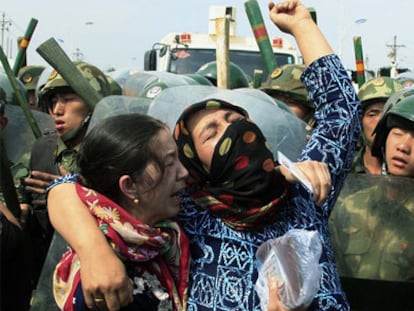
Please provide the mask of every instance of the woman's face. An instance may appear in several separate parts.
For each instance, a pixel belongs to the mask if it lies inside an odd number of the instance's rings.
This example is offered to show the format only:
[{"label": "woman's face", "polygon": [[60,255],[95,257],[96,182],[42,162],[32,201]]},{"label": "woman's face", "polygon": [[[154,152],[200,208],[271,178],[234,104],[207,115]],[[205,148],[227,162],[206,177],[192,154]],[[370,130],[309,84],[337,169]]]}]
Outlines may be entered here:
[{"label": "woman's face", "polygon": [[204,109],[197,112],[190,116],[187,122],[188,129],[191,133],[196,151],[201,162],[209,169],[210,169],[214,151],[217,143],[230,124],[238,120],[245,118],[242,114],[232,110],[223,109],[209,110]]},{"label": "woman's face", "polygon": [[[150,163],[146,168],[144,174],[144,179],[150,179],[149,185],[142,186],[143,191],[139,198],[139,205],[144,214],[140,220],[150,225],[152,225],[160,221],[173,217],[179,212],[180,202],[179,192],[185,188],[185,181],[188,176],[188,172],[179,160],[176,144],[168,130],[163,129],[158,133],[154,139],[153,146],[154,150],[157,150],[158,155],[164,168],[164,174],[155,162]],[[149,191],[145,191],[145,188],[150,189]],[[156,186],[153,188],[154,183]]]},{"label": "woman's face", "polygon": [[385,150],[385,154],[388,172],[393,175],[403,176],[414,177],[414,131],[406,130],[398,128],[392,128],[389,133],[386,140]]}]

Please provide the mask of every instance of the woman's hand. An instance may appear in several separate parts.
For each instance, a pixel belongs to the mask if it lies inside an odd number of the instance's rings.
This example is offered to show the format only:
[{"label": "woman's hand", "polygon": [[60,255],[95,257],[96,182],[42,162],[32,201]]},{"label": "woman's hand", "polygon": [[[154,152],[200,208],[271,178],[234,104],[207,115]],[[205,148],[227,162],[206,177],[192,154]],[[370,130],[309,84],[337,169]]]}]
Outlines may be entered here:
[{"label": "woman's hand", "polygon": [[286,1],[275,4],[273,1],[269,2],[270,18],[279,29],[284,32],[290,34],[294,35],[295,26],[298,27],[300,23],[313,23],[312,18],[307,8],[300,2],[296,0],[289,0],[291,1]]},{"label": "woman's hand", "polygon": [[305,64],[308,65],[317,59],[325,55],[331,54],[334,52],[313,20],[309,11],[299,0],[291,0],[275,4],[273,1],[269,3],[270,18],[275,25],[282,31],[294,36],[303,58]]},{"label": "woman's hand", "polygon": [[279,288],[277,279],[274,275],[273,277],[268,277],[267,282],[268,287],[269,291],[269,298],[268,302],[267,311],[304,311],[308,308],[303,307],[299,307],[294,309],[289,309],[284,306],[280,299],[279,294]]},{"label": "woman's hand", "polygon": [[[306,161],[302,162],[296,162],[295,165],[308,180],[313,188],[313,197],[315,201],[317,206],[321,206],[325,201],[330,193],[331,187],[331,176],[327,164],[322,162],[314,161]],[[293,183],[298,183],[299,181],[289,170],[282,166],[280,166],[280,171],[284,176],[288,182]]]},{"label": "woman's hand", "polygon": [[[94,254],[81,259],[81,273],[82,287],[86,305],[91,309],[103,309],[101,304],[105,303],[108,311],[116,311],[129,304],[133,301],[133,286],[126,273],[124,265],[112,250],[104,249],[93,249]],[[99,302],[95,299],[104,299]]]}]

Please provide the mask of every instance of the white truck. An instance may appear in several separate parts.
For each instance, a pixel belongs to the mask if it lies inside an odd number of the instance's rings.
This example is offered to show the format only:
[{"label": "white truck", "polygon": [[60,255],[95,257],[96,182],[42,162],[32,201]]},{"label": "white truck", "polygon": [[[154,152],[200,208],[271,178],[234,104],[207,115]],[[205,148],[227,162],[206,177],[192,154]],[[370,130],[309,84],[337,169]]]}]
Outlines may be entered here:
[{"label": "white truck", "polygon": [[[154,44],[151,50],[145,52],[144,66],[144,70],[148,70],[165,71],[180,74],[188,74],[196,72],[201,66],[208,62],[216,60],[216,47],[215,20],[221,17],[230,16],[229,39],[229,61],[241,67],[248,76],[252,78],[255,69],[263,70],[263,80],[268,76],[258,45],[253,35],[250,37],[236,36],[236,7],[211,6],[209,12],[209,29],[207,34],[194,33],[190,32],[172,33],[167,34],[161,41]],[[270,38],[271,43],[278,66],[300,62],[299,54],[291,42],[283,38]]]}]

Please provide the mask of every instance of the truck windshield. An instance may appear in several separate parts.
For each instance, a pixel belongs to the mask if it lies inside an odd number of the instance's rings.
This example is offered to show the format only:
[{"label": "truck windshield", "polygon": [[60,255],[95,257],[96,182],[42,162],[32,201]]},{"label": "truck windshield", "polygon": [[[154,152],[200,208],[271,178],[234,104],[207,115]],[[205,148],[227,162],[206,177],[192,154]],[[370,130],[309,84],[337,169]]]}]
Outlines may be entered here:
[{"label": "truck windshield", "polygon": [[[169,71],[173,73],[182,74],[195,73],[203,64],[216,60],[215,49],[173,49],[171,55],[171,61]],[[267,78],[268,74],[265,68],[261,54],[257,51],[244,51],[230,50],[230,61],[240,66],[249,77],[253,80],[254,70],[257,69],[263,70],[263,81]],[[294,55],[283,53],[275,53],[275,58],[279,67],[285,64],[291,64],[295,62]]]}]

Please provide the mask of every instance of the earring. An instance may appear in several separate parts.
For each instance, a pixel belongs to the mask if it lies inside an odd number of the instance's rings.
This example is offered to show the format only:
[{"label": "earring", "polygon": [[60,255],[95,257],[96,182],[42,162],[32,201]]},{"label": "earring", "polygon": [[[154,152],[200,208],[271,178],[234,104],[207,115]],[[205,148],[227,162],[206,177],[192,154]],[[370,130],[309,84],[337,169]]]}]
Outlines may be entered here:
[{"label": "earring", "polygon": [[139,199],[138,198],[134,198],[133,201],[134,204],[138,204],[139,203]]}]

